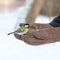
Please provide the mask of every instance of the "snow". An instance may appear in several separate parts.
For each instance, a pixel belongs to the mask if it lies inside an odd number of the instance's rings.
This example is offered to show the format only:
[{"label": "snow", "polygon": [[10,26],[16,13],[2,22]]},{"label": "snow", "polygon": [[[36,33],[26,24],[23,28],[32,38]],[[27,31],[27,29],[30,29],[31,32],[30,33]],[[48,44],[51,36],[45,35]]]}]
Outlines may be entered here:
[{"label": "snow", "polygon": [[[25,18],[25,17],[21,15],[23,14],[23,15],[27,13],[25,10],[24,14],[23,11],[24,10],[21,10],[22,12],[20,12],[17,13],[17,11],[12,13],[6,13],[8,12],[4,13],[0,13],[0,60],[60,60],[60,42],[59,42],[48,44],[36,46],[29,45],[20,40],[17,40],[14,36],[14,35],[7,36],[7,32],[8,33],[12,31],[18,27],[16,26],[19,22],[22,23],[20,22],[25,22],[23,18]],[[51,18],[44,16],[38,16],[36,19],[35,23],[44,23],[45,24],[51,22],[49,21]],[[22,13],[19,15],[18,13]],[[25,8],[21,8],[23,9],[24,9]],[[17,17],[19,16],[19,18]]]}]

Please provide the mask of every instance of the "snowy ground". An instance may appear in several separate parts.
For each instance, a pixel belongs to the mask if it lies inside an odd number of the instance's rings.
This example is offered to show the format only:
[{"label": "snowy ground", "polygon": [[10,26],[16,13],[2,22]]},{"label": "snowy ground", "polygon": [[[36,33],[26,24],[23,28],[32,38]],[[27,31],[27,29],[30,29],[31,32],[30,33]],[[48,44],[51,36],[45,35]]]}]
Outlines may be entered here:
[{"label": "snowy ground", "polygon": [[[39,46],[32,46],[27,44],[22,41],[17,40],[14,36],[14,35],[7,36],[7,32],[8,33],[14,30],[17,26],[16,25],[16,21],[18,24],[17,20],[20,22],[24,22],[23,16],[22,18],[21,16],[25,15],[24,14],[23,12],[20,13],[23,13],[23,15],[22,14],[18,15],[19,16],[20,16],[19,20],[18,18],[16,13],[0,13],[0,60],[60,60],[60,42],[48,44]],[[38,16],[35,22],[38,23],[49,23],[50,21],[49,22],[50,18],[43,16]]]}]

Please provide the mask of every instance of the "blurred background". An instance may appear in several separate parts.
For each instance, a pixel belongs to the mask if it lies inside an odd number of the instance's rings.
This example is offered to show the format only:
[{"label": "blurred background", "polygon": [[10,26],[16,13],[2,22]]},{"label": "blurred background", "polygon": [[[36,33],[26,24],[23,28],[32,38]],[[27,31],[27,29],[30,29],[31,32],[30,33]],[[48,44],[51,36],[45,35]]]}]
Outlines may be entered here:
[{"label": "blurred background", "polygon": [[44,0],[44,5],[41,12],[43,15],[52,16],[57,16],[55,15],[60,14],[60,0]]},{"label": "blurred background", "polygon": [[[47,15],[47,16],[54,16],[60,13],[60,0],[44,0],[44,6],[42,7],[41,14],[43,14],[43,15]],[[28,4],[29,5],[31,2],[35,0],[31,0],[31,1],[30,0],[0,0],[0,13],[1,11],[5,11],[6,8],[6,9],[11,11],[11,10],[15,10],[16,8],[23,6],[25,4],[25,5]],[[29,2],[28,1],[29,1]],[[28,3],[27,2],[28,2]]]},{"label": "blurred background", "polygon": [[[13,31],[16,27],[17,29],[18,24],[19,26],[20,21],[21,23],[24,22],[24,18],[26,17],[30,4],[32,1],[31,1],[28,3],[27,4],[28,0],[0,0],[0,33],[7,33]],[[10,27],[11,27],[11,28],[10,29]]]}]

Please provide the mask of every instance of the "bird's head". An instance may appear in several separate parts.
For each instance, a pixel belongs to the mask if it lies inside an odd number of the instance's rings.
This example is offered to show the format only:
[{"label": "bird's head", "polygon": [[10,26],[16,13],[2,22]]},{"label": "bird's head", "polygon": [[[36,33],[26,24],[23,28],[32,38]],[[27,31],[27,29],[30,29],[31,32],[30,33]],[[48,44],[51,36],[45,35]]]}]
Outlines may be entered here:
[{"label": "bird's head", "polygon": [[29,24],[27,23],[25,24],[20,24],[20,27],[23,28],[29,28]]}]

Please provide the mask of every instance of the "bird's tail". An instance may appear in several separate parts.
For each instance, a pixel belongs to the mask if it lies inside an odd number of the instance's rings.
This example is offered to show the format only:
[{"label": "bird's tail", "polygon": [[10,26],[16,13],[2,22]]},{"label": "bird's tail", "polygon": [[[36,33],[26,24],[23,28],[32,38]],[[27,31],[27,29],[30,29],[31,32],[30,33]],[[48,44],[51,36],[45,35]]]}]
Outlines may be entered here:
[{"label": "bird's tail", "polygon": [[16,32],[12,32],[10,33],[6,34],[9,35],[14,33]]}]

